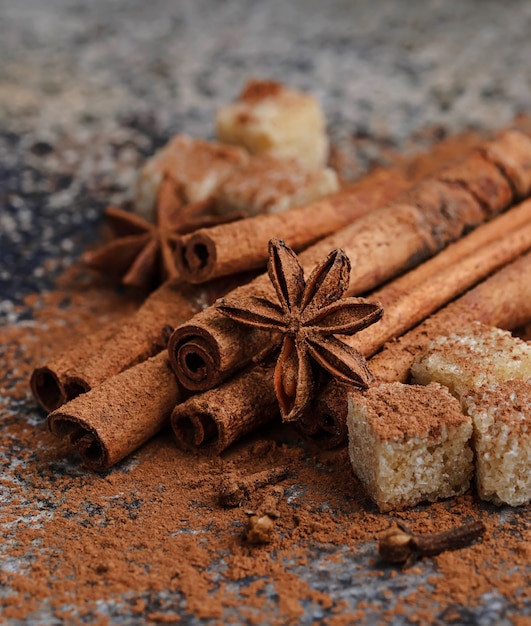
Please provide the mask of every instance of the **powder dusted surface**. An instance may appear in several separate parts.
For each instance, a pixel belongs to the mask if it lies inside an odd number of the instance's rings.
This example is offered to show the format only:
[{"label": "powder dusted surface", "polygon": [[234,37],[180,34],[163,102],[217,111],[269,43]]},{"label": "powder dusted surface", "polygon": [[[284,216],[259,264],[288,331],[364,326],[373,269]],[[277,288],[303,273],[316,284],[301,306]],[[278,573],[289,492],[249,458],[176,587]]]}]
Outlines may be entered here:
[{"label": "powder dusted surface", "polygon": [[[499,508],[478,501],[474,493],[396,514],[416,532],[448,529],[470,518],[482,518],[488,529],[483,543],[422,562],[404,573],[377,561],[375,535],[390,526],[391,516],[378,513],[352,475],[346,451],[322,453],[307,447],[290,430],[260,434],[219,459],[205,460],[179,454],[165,433],[104,476],[88,472],[49,435],[26,384],[32,367],[90,330],[133,310],[138,303],[75,274],[56,287],[55,281],[99,236],[103,207],[130,198],[140,164],[176,132],[213,139],[215,109],[233,100],[249,77],[270,77],[318,96],[340,152],[332,151],[345,179],[357,177],[373,163],[390,163],[397,151],[430,146],[436,139],[472,128],[487,133],[510,122],[517,113],[531,110],[531,12],[527,0],[515,0],[510,9],[496,1],[461,3],[424,2],[390,3],[301,0],[266,3],[157,0],[153,3],[64,0],[3,2],[0,24],[0,318],[6,324],[0,327],[0,446],[1,472],[0,620],[12,624],[214,624],[218,623],[299,624],[438,624],[525,625],[531,617],[529,508]],[[241,509],[223,510],[216,505],[221,475],[227,471],[244,474],[283,465],[291,470],[272,545],[249,547],[241,541],[247,518],[242,508],[260,508],[264,492],[253,495]],[[459,142],[449,152],[461,153]]]},{"label": "powder dusted surface", "polygon": [[[347,624],[363,619],[393,624],[407,624],[455,615],[484,615],[489,602],[509,616],[529,611],[529,509],[500,509],[479,503],[473,493],[391,515],[378,513],[353,476],[346,450],[320,452],[300,442],[289,428],[259,433],[220,458],[208,459],[179,453],[167,431],[112,470],[100,475],[88,471],[46,431],[44,421],[28,391],[27,380],[33,363],[47,357],[47,352],[68,346],[80,332],[88,332],[105,319],[115,320],[136,306],[136,301],[84,280],[74,271],[64,279],[62,287],[44,297],[28,298],[25,315],[33,320],[6,329],[2,376],[10,390],[3,400],[0,455],[2,459],[0,523],[4,532],[0,568],[2,617],[16,624],[28,619],[40,624],[91,622],[97,624],[171,623],[179,616],[182,623],[234,623],[310,624],[319,619],[331,624]],[[405,573],[378,561],[375,536],[389,526],[393,517],[401,519],[419,533],[450,528],[470,518],[481,518],[489,528],[484,542],[456,553],[422,561]],[[238,509],[221,509],[218,503],[223,474],[244,476],[270,468],[287,468],[290,476],[279,484],[285,489],[272,544],[249,546],[243,538],[247,521],[245,509],[259,510],[270,488],[259,489]],[[463,597],[469,606],[463,614]]]},{"label": "powder dusted surface", "polygon": [[514,507],[531,502],[531,381],[513,380],[481,387],[467,394],[463,400],[464,407],[473,420],[474,428],[474,445],[476,457],[478,491],[481,497],[499,504],[508,503]]},{"label": "powder dusted surface", "polygon": [[368,494],[383,512],[412,506],[426,500],[431,501],[464,493],[468,489],[473,470],[471,449],[469,443],[472,432],[471,419],[463,414],[458,401],[441,385],[432,382],[429,386],[407,385],[397,382],[372,386],[364,393],[356,392],[350,393],[347,420],[349,435],[349,454],[354,472],[363,484]]},{"label": "powder dusted surface", "polygon": [[422,386],[416,385],[405,386],[399,383],[391,383],[376,386],[371,388],[362,396],[355,394],[351,398],[361,398],[360,403],[367,414],[371,429],[379,440],[400,442],[413,438],[424,439],[428,443],[440,437],[443,430],[453,427],[459,427],[467,424],[469,420],[462,414],[457,404],[442,385],[432,383],[429,394]]},{"label": "powder dusted surface", "polygon": [[143,164],[135,185],[135,211],[153,221],[154,204],[164,176],[169,174],[185,202],[195,202],[204,200],[214,193],[219,186],[234,168],[245,163],[250,155],[240,147],[222,145],[216,142],[208,142],[179,134],[174,137]]},{"label": "powder dusted surface", "polygon": [[430,381],[435,381],[448,387],[455,396],[459,398],[472,389],[493,383],[516,379],[523,380],[531,379],[531,345],[503,330],[486,326],[478,322],[474,322],[459,329],[447,337],[439,337],[433,340],[423,354],[416,361],[411,368],[413,380],[425,385]]},{"label": "powder dusted surface", "polygon": [[334,171],[329,168],[320,168],[309,171],[294,159],[286,160],[266,155],[252,157],[247,164],[235,169],[223,184],[216,195],[219,211],[229,213],[234,210],[244,211],[251,215],[280,212],[295,206],[311,203],[338,190],[338,182]]}]

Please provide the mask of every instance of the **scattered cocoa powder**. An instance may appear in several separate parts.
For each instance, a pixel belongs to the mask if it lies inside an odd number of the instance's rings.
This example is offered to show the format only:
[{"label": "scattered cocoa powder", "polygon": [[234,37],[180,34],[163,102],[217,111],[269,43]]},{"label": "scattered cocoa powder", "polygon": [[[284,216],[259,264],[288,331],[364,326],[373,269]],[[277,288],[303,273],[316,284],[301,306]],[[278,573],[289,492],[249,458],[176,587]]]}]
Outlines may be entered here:
[{"label": "scattered cocoa powder", "polygon": [[[3,376],[8,377],[9,403],[3,410],[2,451],[4,470],[0,480],[5,497],[0,517],[5,533],[1,574],[3,617],[10,620],[49,615],[73,623],[108,623],[116,613],[166,624],[188,616],[222,621],[231,618],[257,623],[297,623],[309,609],[325,616],[329,624],[347,624],[373,614],[390,623],[400,614],[424,623],[463,603],[472,608],[481,604],[484,593],[497,593],[514,610],[514,617],[529,609],[531,535],[525,527],[529,509],[495,509],[478,501],[473,494],[395,514],[417,532],[433,532],[451,527],[470,518],[481,518],[489,527],[484,542],[455,553],[442,554],[403,573],[378,561],[375,536],[391,524],[391,517],[377,513],[352,475],[346,451],[322,452],[307,448],[290,429],[259,433],[218,458],[193,457],[178,451],[167,431],[113,470],[99,476],[86,470],[47,432],[26,386],[31,368],[46,350],[64,347],[92,325],[125,313],[136,302],[97,286],[80,289],[66,285],[50,295],[25,300],[33,306],[32,328],[10,327],[5,331],[6,355]],[[286,494],[277,504],[278,514],[270,544],[254,546],[244,540],[247,517],[244,509],[222,509],[218,504],[220,481],[225,473],[251,474],[272,467],[286,467],[290,476],[280,483]],[[349,573],[346,588],[354,589],[370,580],[382,591],[369,602],[349,596],[327,575]],[[260,489],[250,494],[245,508],[261,510],[264,494]],[[399,576],[407,593],[399,598],[393,583]],[[315,571],[326,572],[323,585],[316,585]],[[387,599],[386,584],[394,590]],[[57,306],[68,299],[65,309]]]}]

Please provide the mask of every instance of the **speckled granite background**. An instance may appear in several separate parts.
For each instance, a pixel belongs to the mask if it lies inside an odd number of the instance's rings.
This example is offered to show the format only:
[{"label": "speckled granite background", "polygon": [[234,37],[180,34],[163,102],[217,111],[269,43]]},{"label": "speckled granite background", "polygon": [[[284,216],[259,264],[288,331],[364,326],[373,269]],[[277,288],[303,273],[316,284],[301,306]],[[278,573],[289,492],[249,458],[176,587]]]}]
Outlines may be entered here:
[{"label": "speckled granite background", "polygon": [[[364,138],[356,155],[360,169],[381,156],[382,146],[399,150],[429,142],[433,137],[470,128],[499,128],[520,112],[531,112],[531,3],[525,0],[375,2],[371,0],[271,0],[184,0],[0,0],[0,320],[12,324],[24,319],[25,313],[13,308],[26,294],[50,289],[56,276],[76,259],[85,246],[95,240],[103,206],[127,198],[138,164],[177,131],[210,138],[216,108],[234,98],[249,77],[275,78],[297,88],[310,90],[321,99],[334,141],[346,142],[352,137]],[[364,567],[346,558],[323,578],[317,554],[312,582],[353,606],[369,594],[375,606],[386,602],[382,589],[393,582],[386,580],[373,581],[370,589],[350,586],[350,572]],[[462,624],[505,625],[504,599],[493,594],[480,609],[462,612]],[[311,606],[301,623],[309,624],[322,617]],[[414,575],[400,584],[415,586],[418,582]],[[102,607],[116,624],[124,620]]]}]

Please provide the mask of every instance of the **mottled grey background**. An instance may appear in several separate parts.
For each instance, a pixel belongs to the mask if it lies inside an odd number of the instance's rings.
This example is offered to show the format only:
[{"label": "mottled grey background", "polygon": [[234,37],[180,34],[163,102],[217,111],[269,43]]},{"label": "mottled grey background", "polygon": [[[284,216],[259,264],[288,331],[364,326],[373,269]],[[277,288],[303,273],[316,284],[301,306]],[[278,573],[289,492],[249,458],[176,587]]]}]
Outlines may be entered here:
[{"label": "mottled grey background", "polygon": [[[21,323],[29,313],[14,308],[26,294],[51,288],[55,277],[76,259],[87,244],[95,240],[103,206],[127,198],[138,164],[177,131],[211,138],[215,109],[233,99],[250,77],[274,78],[317,95],[321,99],[335,141],[348,142],[351,137],[367,139],[357,144],[360,169],[381,157],[382,146],[399,150],[468,128],[495,129],[509,122],[518,112],[531,112],[531,3],[527,0],[430,0],[392,1],[358,0],[227,0],[0,0],[0,322]],[[428,563],[421,574],[391,580],[382,576],[363,587],[351,585],[352,573],[364,566],[346,552],[342,561],[321,572],[319,555],[315,555],[312,584],[348,601],[352,608],[367,597],[384,611],[388,602],[384,592],[391,588],[396,593],[410,591],[432,571]],[[507,625],[505,600],[493,592],[479,609],[462,611],[460,624]],[[125,623],[127,612],[116,607],[100,607],[116,623]],[[309,624],[322,618],[318,608],[310,605],[301,623]],[[7,415],[23,412],[28,420],[34,419],[28,407],[10,406],[7,400]],[[4,471],[14,471],[7,458]],[[377,610],[369,623],[379,623]],[[438,623],[447,623],[442,612]]]},{"label": "mottled grey background", "polygon": [[[132,184],[137,164],[176,131],[206,137],[213,135],[213,114],[219,106],[233,99],[249,77],[271,77],[316,94],[323,104],[333,138],[368,137],[358,155],[361,165],[375,159],[382,144],[400,150],[407,139],[418,136],[427,128],[450,133],[473,127],[496,128],[510,121],[516,113],[531,110],[531,2],[490,0],[375,2],[371,0],[223,1],[203,0],[0,0],[0,178],[2,207],[0,215],[0,291],[6,297],[0,311],[8,316],[12,298],[50,285],[49,279],[77,256],[85,243],[93,239],[103,203],[122,201]],[[43,258],[52,259],[44,273]]]}]

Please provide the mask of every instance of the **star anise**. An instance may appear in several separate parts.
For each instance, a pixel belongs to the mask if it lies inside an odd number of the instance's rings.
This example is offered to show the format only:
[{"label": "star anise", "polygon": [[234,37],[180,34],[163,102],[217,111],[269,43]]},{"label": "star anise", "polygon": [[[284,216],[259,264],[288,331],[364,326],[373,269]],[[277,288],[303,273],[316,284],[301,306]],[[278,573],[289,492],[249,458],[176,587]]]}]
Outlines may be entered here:
[{"label": "star anise", "polygon": [[175,262],[176,250],[181,236],[201,228],[240,218],[241,214],[233,214],[229,216],[220,216],[212,213],[215,203],[213,198],[187,204],[183,198],[178,184],[168,174],[163,180],[158,196],[154,224],[129,211],[114,207],[108,207],[104,213],[115,237],[99,249],[85,254],[83,260],[86,265],[100,272],[120,279],[122,284],[152,290],[168,279],[176,277],[178,273]]},{"label": "star anise", "polygon": [[373,377],[362,355],[334,335],[351,335],[379,320],[383,313],[382,307],[360,298],[343,297],[349,283],[350,261],[342,249],[332,251],[325,260],[316,267],[306,283],[303,270],[294,252],[282,240],[272,239],[269,244],[268,272],[277,294],[280,305],[259,296],[236,300],[223,299],[218,305],[220,312],[232,319],[248,325],[281,333],[282,343],[274,375],[275,389],[284,421],[291,421],[298,418],[313,396],[315,384],[312,362],[340,380],[360,388],[367,388],[372,381]]}]

